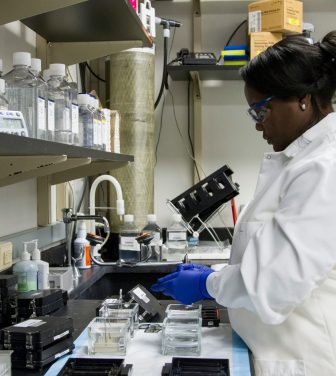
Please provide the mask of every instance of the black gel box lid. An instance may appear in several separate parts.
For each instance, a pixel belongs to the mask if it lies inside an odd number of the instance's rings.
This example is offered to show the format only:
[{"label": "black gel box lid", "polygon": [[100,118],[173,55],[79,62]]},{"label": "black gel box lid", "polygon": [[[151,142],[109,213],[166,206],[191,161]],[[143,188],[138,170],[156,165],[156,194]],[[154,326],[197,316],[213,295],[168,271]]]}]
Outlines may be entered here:
[{"label": "black gel box lid", "polygon": [[43,348],[51,343],[69,335],[69,333],[73,333],[73,320],[69,317],[58,317],[42,316],[37,318],[29,319],[1,330],[1,343],[5,349],[36,349]]},{"label": "black gel box lid", "polygon": [[18,296],[18,307],[31,308],[31,303],[34,298],[35,301],[35,306],[40,307],[51,304],[63,298],[63,293],[62,289],[47,289],[45,290],[38,290],[21,293]]}]

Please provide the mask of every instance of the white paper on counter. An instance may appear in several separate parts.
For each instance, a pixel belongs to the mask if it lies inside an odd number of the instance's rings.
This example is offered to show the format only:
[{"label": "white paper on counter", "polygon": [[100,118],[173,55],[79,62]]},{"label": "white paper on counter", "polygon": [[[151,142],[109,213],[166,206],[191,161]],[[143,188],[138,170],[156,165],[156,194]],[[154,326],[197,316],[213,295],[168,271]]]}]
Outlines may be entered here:
[{"label": "white paper on counter", "polygon": [[[248,351],[246,346],[239,343],[237,348],[231,349],[234,336],[230,324],[222,324],[218,327],[210,328],[202,328],[201,358],[228,358],[230,363],[230,371],[232,376],[251,376],[248,360]],[[127,354],[125,358],[125,364],[133,364],[133,376],[160,376],[164,364],[171,362],[172,356],[165,356],[161,354],[161,340],[162,332],[156,333],[145,333],[144,330],[136,330],[134,337],[130,341],[127,348]],[[91,356],[87,354],[87,329],[85,329],[75,342],[76,346],[74,353],[70,356],[81,358],[123,358],[123,356],[114,356],[107,354],[96,354]],[[52,366],[48,371],[45,376],[55,376],[62,368],[69,356],[61,359]],[[233,342],[237,343],[236,338]]]}]

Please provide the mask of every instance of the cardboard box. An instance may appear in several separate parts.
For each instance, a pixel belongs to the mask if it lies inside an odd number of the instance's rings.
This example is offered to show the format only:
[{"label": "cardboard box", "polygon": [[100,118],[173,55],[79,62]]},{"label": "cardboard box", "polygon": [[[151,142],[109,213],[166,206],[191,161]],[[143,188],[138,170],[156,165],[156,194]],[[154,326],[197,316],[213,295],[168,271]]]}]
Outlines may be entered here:
[{"label": "cardboard box", "polygon": [[303,19],[303,5],[302,1],[294,0],[262,0],[248,4],[248,27],[249,33],[265,31],[271,32],[294,33],[302,33]]},{"label": "cardboard box", "polygon": [[282,38],[282,34],[280,33],[262,32],[259,32],[255,33],[251,33],[250,36],[250,59],[251,59],[256,56],[260,53],[264,51],[269,47],[280,41]]}]

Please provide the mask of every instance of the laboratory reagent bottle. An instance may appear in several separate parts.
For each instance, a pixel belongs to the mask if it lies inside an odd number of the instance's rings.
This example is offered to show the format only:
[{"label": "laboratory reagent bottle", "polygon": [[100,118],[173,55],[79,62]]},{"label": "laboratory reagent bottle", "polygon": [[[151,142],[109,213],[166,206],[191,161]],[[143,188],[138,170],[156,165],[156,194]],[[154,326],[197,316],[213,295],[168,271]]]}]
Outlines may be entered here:
[{"label": "laboratory reagent bottle", "polygon": [[38,248],[38,240],[36,239],[29,242],[34,244],[34,248],[32,252],[32,260],[36,265],[38,270],[37,273],[37,289],[41,290],[50,288],[49,287],[49,264],[41,259],[41,253],[39,249]]},{"label": "laboratory reagent bottle", "polygon": [[68,82],[68,83],[70,90],[71,113],[71,120],[72,138],[72,142],[74,145],[81,146],[83,145],[83,139],[80,138],[79,127],[79,117],[78,96],[78,86],[76,82]]},{"label": "laboratory reagent bottle", "polygon": [[87,233],[86,228],[86,224],[84,220],[78,220],[77,223],[77,236],[74,242],[74,248],[73,257],[75,261],[75,266],[81,269],[87,269],[91,268],[90,251],[90,242],[86,239]]},{"label": "laboratory reagent bottle", "polygon": [[29,137],[36,138],[37,131],[36,126],[36,107],[37,97],[35,87],[37,81],[33,74],[29,70],[31,63],[31,54],[26,52],[15,52],[13,55],[13,69],[2,77],[6,82],[6,91],[9,104],[9,110],[13,110],[22,112],[24,118],[27,126]]},{"label": "laboratory reagent bottle", "polygon": [[124,224],[120,227],[119,238],[119,259],[128,262],[136,262],[140,261],[140,246],[136,239],[136,238],[140,233],[134,222],[134,216],[131,214],[124,214]]},{"label": "laboratory reagent bottle", "polygon": [[111,110],[106,108],[104,108],[100,110],[103,112],[104,116],[104,125],[105,131],[104,129],[105,135],[106,151],[111,152]]},{"label": "laboratory reagent bottle", "polygon": [[79,116],[79,138],[83,139],[83,146],[89,148],[94,148],[93,137],[93,130],[94,112],[91,106],[91,100],[90,95],[86,94],[78,94]]},{"label": "laboratory reagent bottle", "polygon": [[5,95],[5,81],[2,79],[0,79],[0,110],[3,111],[9,110],[8,109],[8,101]]},{"label": "laboratory reagent bottle", "polygon": [[27,247],[30,242],[23,242],[24,246],[24,250],[21,255],[21,260],[14,265],[13,270],[13,274],[16,275],[18,280],[17,285],[17,292],[25,292],[35,290],[37,289],[37,276],[38,270],[37,266],[34,262],[30,261],[30,254]]},{"label": "laboratory reagent bottle", "polygon": [[55,105],[55,141],[68,144],[72,144],[71,116],[70,89],[68,83],[64,80],[65,74],[65,64],[50,64],[49,70],[50,72],[50,78],[48,82],[50,99],[54,101]]},{"label": "laboratory reagent bottle", "polygon": [[47,69],[43,71],[43,77],[45,81],[47,84],[47,98],[46,105],[47,127],[47,140],[51,141],[55,141],[55,103],[53,99],[53,95],[52,90],[49,85],[48,82],[50,78],[50,73],[49,69]]},{"label": "laboratory reagent bottle", "polygon": [[[151,233],[154,239],[150,242],[149,246],[158,246],[162,245],[162,232],[160,227],[157,223],[156,215],[154,214],[148,214],[147,217],[147,223],[143,228],[141,232],[143,233],[148,232],[146,233]],[[158,260],[154,249],[151,247],[152,254],[149,260],[156,261]]]},{"label": "laboratory reagent bottle", "polygon": [[34,86],[35,93],[34,95],[37,99],[35,103],[36,107],[35,111],[36,115],[36,138],[41,139],[47,140],[47,131],[46,104],[48,88],[47,84],[41,76],[41,60],[36,58],[31,58],[31,65],[30,72],[35,76],[36,80],[36,86]]},{"label": "laboratory reagent bottle", "polygon": [[167,229],[167,241],[166,241],[168,249],[180,249],[178,250],[185,249],[187,246],[187,231],[185,227],[183,226],[182,222],[182,218],[181,214],[173,214],[172,217],[172,223]]}]

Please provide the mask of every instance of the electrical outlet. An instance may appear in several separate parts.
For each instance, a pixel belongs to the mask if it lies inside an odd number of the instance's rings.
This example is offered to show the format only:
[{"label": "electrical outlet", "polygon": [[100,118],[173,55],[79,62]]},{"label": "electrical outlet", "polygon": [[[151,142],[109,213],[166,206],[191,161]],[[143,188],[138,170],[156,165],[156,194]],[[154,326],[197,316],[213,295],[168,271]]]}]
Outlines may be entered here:
[{"label": "electrical outlet", "polygon": [[11,242],[0,242],[0,268],[4,269],[5,268],[9,268],[12,264],[12,253],[13,247]]}]

